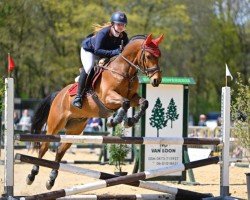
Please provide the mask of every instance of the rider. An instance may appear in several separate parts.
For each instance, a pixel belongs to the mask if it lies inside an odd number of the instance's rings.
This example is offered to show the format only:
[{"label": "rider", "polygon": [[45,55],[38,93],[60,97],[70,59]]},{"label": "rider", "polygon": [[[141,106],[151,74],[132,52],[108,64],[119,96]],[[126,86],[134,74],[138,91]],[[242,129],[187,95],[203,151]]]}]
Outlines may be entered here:
[{"label": "rider", "polygon": [[80,109],[82,108],[82,98],[85,92],[86,84],[90,81],[87,81],[87,77],[94,65],[95,60],[98,58],[110,58],[119,54],[122,50],[120,46],[123,40],[124,47],[128,42],[128,38],[125,29],[127,22],[127,18],[125,13],[119,11],[112,14],[110,22],[105,24],[102,26],[97,25],[95,28],[95,33],[90,35],[85,39],[83,41],[81,47],[81,60],[83,67],[81,71],[78,85],[78,89],[77,94],[73,102],[74,106]]}]

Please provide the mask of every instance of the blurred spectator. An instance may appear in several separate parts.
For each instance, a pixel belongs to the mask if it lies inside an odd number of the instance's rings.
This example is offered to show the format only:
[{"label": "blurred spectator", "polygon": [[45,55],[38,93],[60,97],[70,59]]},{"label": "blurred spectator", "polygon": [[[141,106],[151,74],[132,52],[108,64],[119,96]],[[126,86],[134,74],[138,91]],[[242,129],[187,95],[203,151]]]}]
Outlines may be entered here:
[{"label": "blurred spectator", "polygon": [[[18,124],[17,125],[17,129],[23,131],[30,131],[26,134],[30,134],[31,124],[31,116],[29,115],[29,111],[26,109],[25,109],[22,114],[22,116]],[[31,146],[31,142],[25,142],[27,150],[28,148],[29,150]]]},{"label": "blurred spectator", "polygon": [[207,113],[206,118],[206,126],[212,130],[212,131],[215,130],[215,129],[218,125],[218,118],[219,118],[221,113],[219,112],[214,111],[212,112]]},{"label": "blurred spectator", "polygon": [[190,126],[194,126],[194,122],[193,115],[189,115],[188,122],[189,127]]},{"label": "blurred spectator", "polygon": [[30,131],[31,125],[31,118],[29,114],[29,112],[26,108],[23,112],[22,116],[18,124],[17,125],[18,129],[24,131]]},{"label": "blurred spectator", "polygon": [[18,124],[20,119],[19,118],[18,114],[15,110],[14,113],[14,127],[16,130],[17,124]]},{"label": "blurred spectator", "polygon": [[220,117],[218,117],[217,122],[217,126],[221,126],[222,124],[222,118]]},{"label": "blurred spectator", "polygon": [[233,152],[233,158],[242,158],[243,154],[243,149],[242,148],[238,146],[238,147],[235,148]]},{"label": "blurred spectator", "polygon": [[[91,132],[100,131],[102,128],[103,122],[102,124],[102,119],[100,118],[89,118],[87,125],[85,129],[85,131]],[[90,153],[94,153],[95,152],[94,149],[94,145],[92,144],[89,145],[90,151]]]},{"label": "blurred spectator", "polygon": [[202,113],[199,117],[198,127],[199,126],[206,126],[206,116],[203,114]]},{"label": "blurred spectator", "polygon": [[102,119],[100,118],[91,118],[88,120],[87,127],[86,125],[87,130],[91,132],[92,131],[100,131],[102,127],[103,123],[102,124]]}]

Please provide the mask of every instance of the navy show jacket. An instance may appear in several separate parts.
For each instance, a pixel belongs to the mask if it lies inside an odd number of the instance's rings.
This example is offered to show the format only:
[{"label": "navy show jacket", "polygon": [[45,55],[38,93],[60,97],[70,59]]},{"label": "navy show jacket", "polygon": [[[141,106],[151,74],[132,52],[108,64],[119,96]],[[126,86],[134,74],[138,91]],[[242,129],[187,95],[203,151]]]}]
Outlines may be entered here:
[{"label": "navy show jacket", "polygon": [[95,35],[91,35],[82,41],[82,46],[85,50],[93,53],[101,58],[110,58],[119,54],[120,52],[120,48],[121,42],[123,39],[123,45],[126,46],[129,40],[127,34],[124,32],[121,33],[121,36],[117,37],[114,37],[110,32],[111,26],[109,26],[102,29]]}]

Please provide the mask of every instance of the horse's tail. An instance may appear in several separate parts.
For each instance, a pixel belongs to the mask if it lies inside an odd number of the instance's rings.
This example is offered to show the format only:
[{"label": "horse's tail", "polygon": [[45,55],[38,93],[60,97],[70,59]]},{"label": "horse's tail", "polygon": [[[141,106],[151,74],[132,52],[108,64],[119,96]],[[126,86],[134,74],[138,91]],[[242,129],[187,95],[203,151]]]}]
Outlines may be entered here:
[{"label": "horse's tail", "polygon": [[[31,134],[38,134],[45,133],[41,130],[43,130],[45,124],[46,124],[49,114],[49,110],[50,112],[51,105],[54,99],[58,93],[59,92],[55,92],[53,93],[52,93],[48,96],[42,100],[42,101],[38,106],[35,112],[32,120],[31,129]],[[39,142],[35,142],[34,144],[34,148],[36,149],[40,147],[40,143]]]}]

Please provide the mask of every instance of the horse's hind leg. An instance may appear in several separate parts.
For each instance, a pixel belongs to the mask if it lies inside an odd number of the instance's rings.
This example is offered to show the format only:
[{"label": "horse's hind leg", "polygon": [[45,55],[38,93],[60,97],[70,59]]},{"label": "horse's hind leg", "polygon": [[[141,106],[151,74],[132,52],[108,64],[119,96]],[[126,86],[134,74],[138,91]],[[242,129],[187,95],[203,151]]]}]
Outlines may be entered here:
[{"label": "horse's hind leg", "polygon": [[[47,134],[53,135],[54,134],[58,133],[58,131],[62,129],[64,127],[65,123],[65,118],[62,118],[54,117],[53,120],[48,120],[47,129]],[[39,172],[39,165],[33,165],[33,169],[32,169],[30,174],[28,175],[26,179],[26,183],[29,185],[32,184],[35,178],[35,177]],[[40,148],[39,149],[38,158],[42,158],[48,150],[49,146],[49,143],[47,142],[42,142],[42,144]]]},{"label": "horse's hind leg", "polygon": [[[77,135],[81,134],[87,123],[87,119],[83,120],[85,121],[78,122],[74,122],[71,127],[67,127],[66,135]],[[63,157],[65,153],[70,147],[73,144],[71,143],[62,143],[58,149],[56,155],[55,161],[58,162],[60,162]],[[46,183],[46,188],[49,190],[53,187],[56,179],[58,175],[58,170],[54,169],[53,169],[50,174],[49,180]],[[73,129],[68,129],[71,128]]]},{"label": "horse's hind leg", "polygon": [[[35,177],[39,172],[39,165],[33,165],[33,167],[30,174],[27,176],[26,181],[27,184],[30,185],[32,184],[35,178]],[[49,147],[49,143],[47,142],[43,142],[39,150],[39,153],[38,158],[42,158],[47,151]]]},{"label": "horse's hind leg", "polygon": [[[55,160],[56,162],[60,162],[62,158],[65,153],[70,147],[73,144],[71,143],[62,143],[58,149],[56,154],[56,158]],[[49,190],[53,187],[56,179],[58,175],[58,170],[54,169],[53,169],[50,174],[49,179],[46,183],[46,188]]]}]

